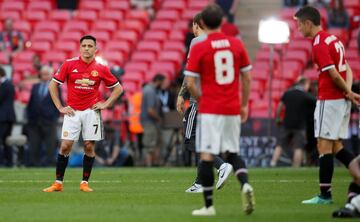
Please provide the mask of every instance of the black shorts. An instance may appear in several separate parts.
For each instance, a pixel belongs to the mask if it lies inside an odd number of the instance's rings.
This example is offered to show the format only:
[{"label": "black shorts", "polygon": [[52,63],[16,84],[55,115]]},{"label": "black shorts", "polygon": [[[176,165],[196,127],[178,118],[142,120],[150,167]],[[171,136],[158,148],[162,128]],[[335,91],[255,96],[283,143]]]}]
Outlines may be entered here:
[{"label": "black shorts", "polygon": [[279,141],[279,145],[283,148],[299,148],[303,149],[305,146],[307,141],[306,136],[306,130],[304,129],[287,129],[283,127],[281,127],[280,132]]},{"label": "black shorts", "polygon": [[183,121],[184,125],[184,143],[185,149],[195,152],[195,142],[196,126],[197,108],[197,104],[191,104],[187,110],[186,110]]}]

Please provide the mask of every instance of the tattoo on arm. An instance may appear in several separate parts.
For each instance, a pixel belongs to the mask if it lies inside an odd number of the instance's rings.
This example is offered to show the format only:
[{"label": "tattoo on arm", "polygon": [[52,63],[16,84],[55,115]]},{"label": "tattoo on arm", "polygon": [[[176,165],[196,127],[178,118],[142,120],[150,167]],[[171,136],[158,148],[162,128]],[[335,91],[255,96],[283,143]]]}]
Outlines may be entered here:
[{"label": "tattoo on arm", "polygon": [[179,92],[178,96],[180,96],[184,98],[190,97],[189,96],[189,92],[187,88],[187,84],[185,80],[183,80],[183,82]]}]

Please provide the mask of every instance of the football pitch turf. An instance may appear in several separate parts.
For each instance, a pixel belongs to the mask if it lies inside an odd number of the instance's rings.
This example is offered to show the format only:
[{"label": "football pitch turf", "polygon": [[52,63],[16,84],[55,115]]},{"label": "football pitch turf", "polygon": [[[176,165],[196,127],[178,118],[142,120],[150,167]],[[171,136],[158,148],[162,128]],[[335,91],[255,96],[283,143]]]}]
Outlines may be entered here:
[{"label": "football pitch turf", "polygon": [[116,221],[133,222],[152,221],[156,222],[221,221],[258,221],[264,222],[273,221],[300,222],[323,221],[342,221],[332,219],[331,212],[344,204],[350,176],[345,168],[336,168],[333,180],[333,198],[335,203],[331,205],[302,205],[301,200],[309,198],[318,193],[318,168],[306,168],[298,169],[284,168],[266,169],[258,168],[250,169],[250,180],[255,190],[256,202],[256,208],[252,215],[245,215],[241,207],[241,198],[237,181],[233,175],[221,190],[214,192],[214,202],[217,213],[216,217],[191,217],[191,210],[203,207],[203,199],[202,194],[188,194],[183,191],[192,184],[196,172],[195,168],[94,168],[90,181],[90,185],[95,191],[91,193],[83,193],[78,190],[82,172],[80,168],[68,168],[66,173],[63,192],[49,193],[43,193],[42,189],[50,185],[53,181],[55,168],[23,169],[8,169],[0,168],[0,218],[0,222],[19,221],[88,221]]}]

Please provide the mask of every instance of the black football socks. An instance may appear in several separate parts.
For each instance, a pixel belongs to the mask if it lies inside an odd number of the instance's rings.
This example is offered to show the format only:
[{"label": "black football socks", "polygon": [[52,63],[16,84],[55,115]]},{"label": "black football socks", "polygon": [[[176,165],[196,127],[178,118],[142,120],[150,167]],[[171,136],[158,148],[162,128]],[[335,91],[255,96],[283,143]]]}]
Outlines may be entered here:
[{"label": "black football socks", "polygon": [[213,166],[213,162],[211,161],[205,161],[201,160],[199,164],[199,175],[202,182],[204,199],[205,201],[205,205],[207,208],[213,205],[213,191],[214,179]]},{"label": "black football socks", "polygon": [[95,159],[95,157],[90,157],[86,155],[84,155],[83,160],[83,179],[81,180],[86,181],[88,181],[91,173],[93,164]]},{"label": "black football socks", "polygon": [[57,158],[56,169],[56,180],[59,181],[63,181],[64,176],[67,165],[68,164],[69,156],[65,156],[65,155],[58,154]]},{"label": "black football socks", "polygon": [[331,184],[334,168],[333,158],[333,154],[322,154],[324,155],[320,155],[319,162],[319,173],[320,185],[321,197],[327,199],[328,199],[332,198],[331,193]]}]

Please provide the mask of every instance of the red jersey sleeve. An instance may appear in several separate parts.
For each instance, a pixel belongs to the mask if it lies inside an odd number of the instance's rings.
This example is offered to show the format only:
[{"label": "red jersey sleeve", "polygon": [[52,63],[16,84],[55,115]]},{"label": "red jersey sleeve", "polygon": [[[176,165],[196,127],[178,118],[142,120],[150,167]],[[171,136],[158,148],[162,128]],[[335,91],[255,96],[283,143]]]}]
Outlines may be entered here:
[{"label": "red jersey sleeve", "polygon": [[103,71],[102,79],[104,82],[107,88],[112,88],[119,84],[119,83],[116,77],[111,73],[109,68],[106,66],[104,66]]},{"label": "red jersey sleeve", "polygon": [[241,42],[240,43],[240,71],[243,72],[249,71],[252,68],[248,54],[245,48]]},{"label": "red jersey sleeve", "polygon": [[59,68],[55,74],[54,73],[53,80],[56,82],[60,84],[63,84],[67,78],[68,74],[69,74],[68,69],[68,62],[65,61]]},{"label": "red jersey sleeve", "polygon": [[321,44],[321,43],[315,46],[314,45],[313,51],[314,61],[318,66],[321,72],[327,71],[328,70],[334,67],[334,62],[331,57],[329,49],[329,46],[325,44]]},{"label": "red jersey sleeve", "polygon": [[192,76],[199,76],[200,72],[200,60],[201,56],[200,55],[200,51],[196,44],[195,46],[192,47],[192,48],[189,55],[184,73],[185,75]]}]

